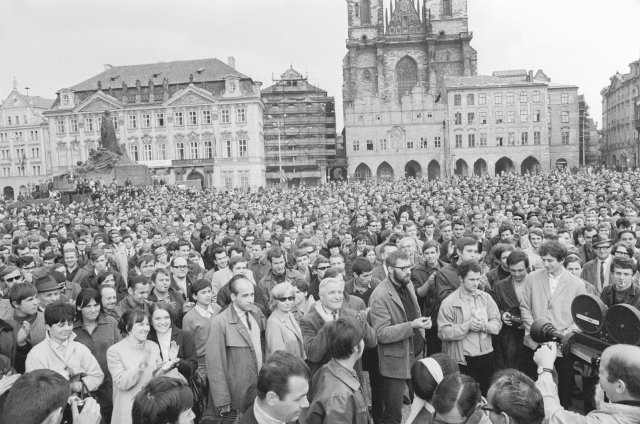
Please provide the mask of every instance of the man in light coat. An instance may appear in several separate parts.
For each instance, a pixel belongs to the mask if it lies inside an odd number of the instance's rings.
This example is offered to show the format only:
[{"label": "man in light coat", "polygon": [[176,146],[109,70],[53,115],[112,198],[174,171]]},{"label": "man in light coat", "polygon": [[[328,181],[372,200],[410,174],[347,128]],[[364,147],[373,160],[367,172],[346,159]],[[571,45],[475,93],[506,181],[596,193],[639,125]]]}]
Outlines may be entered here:
[{"label": "man in light coat", "polygon": [[205,356],[206,367],[210,384],[210,392],[217,414],[227,414],[241,411],[245,395],[249,388],[256,383],[258,374],[263,362],[263,349],[262,336],[265,326],[265,317],[254,304],[254,285],[245,275],[236,275],[229,282],[232,303],[211,321],[209,336]]},{"label": "man in light coat", "polygon": [[[520,308],[525,331],[524,343],[527,348],[525,352],[532,357],[535,350],[539,345],[532,340],[530,334],[530,327],[535,320],[541,318],[547,319],[562,333],[577,330],[572,318],[571,305],[576,296],[587,293],[584,281],[564,269],[564,263],[568,250],[558,242],[554,241],[544,242],[539,251],[546,269],[532,272],[525,279]],[[558,357],[555,366],[558,376],[558,383],[561,403],[566,409],[571,403],[571,384],[573,377],[573,365],[570,358]]]}]

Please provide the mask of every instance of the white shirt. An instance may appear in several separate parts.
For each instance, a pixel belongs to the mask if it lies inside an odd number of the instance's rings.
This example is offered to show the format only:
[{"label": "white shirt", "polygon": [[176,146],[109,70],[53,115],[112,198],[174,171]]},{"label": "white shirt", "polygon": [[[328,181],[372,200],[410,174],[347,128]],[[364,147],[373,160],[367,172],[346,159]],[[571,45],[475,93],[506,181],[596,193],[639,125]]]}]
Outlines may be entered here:
[{"label": "white shirt", "polygon": [[207,309],[202,308],[202,307],[197,304],[194,307],[196,311],[197,312],[204,318],[210,319],[214,312],[211,306],[212,305],[208,305]]},{"label": "white shirt", "polygon": [[552,296],[554,293],[559,283],[560,279],[564,273],[564,269],[561,274],[556,277],[555,277],[551,274],[549,274],[549,278],[550,292]]}]

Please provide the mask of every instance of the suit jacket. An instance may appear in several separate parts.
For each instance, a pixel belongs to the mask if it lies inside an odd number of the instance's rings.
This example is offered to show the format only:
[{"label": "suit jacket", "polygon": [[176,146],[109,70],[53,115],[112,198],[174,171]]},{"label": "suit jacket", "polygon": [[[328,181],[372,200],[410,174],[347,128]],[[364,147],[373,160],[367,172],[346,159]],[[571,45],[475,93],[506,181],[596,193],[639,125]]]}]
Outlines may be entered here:
[{"label": "suit jacket", "polygon": [[278,350],[284,350],[301,358],[305,359],[302,334],[300,327],[292,314],[286,314],[276,309],[272,313],[268,319],[266,325],[265,337],[266,341],[266,356]]},{"label": "suit jacket", "polygon": [[[511,326],[504,324],[499,334],[494,339],[495,356],[496,364],[498,369],[509,368],[516,368],[516,362],[519,356],[523,354],[524,329],[517,326]],[[494,299],[498,307],[501,316],[506,312],[519,317],[521,316],[520,309],[520,303],[517,296],[511,276],[494,283],[492,294]]]},{"label": "suit jacket", "polygon": [[[241,410],[246,391],[257,382],[258,369],[256,349],[263,349],[263,345],[257,347],[252,344],[251,337],[244,324],[240,321],[234,307],[230,306],[212,319],[209,334],[209,341],[206,347],[205,359],[207,372],[210,384],[210,394],[214,407],[220,407],[231,403],[231,410]],[[252,314],[262,333],[265,327],[265,319],[263,314],[255,307]]]},{"label": "suit jacket", "polygon": [[[369,318],[375,331],[378,342],[378,350],[380,374],[387,377],[409,379],[410,375],[410,370],[416,358],[414,357],[413,328],[407,318],[402,302],[396,290],[390,280],[386,278],[373,292],[370,298],[370,314]],[[408,284],[407,288],[413,301],[416,312],[421,312],[412,284]]]},{"label": "suit jacket", "polygon": [[599,269],[598,270],[599,264],[598,265],[599,259],[594,259],[586,263],[583,268],[581,276],[584,280],[592,284],[596,289],[599,296],[602,292],[604,287],[609,284],[610,278],[610,270],[608,269],[613,259],[611,255],[605,260],[605,283],[600,282]]},{"label": "suit jacket", "polygon": [[[301,319],[300,324],[304,342],[304,348],[312,375],[325,364],[329,362],[330,358],[328,347],[328,339],[325,322],[321,315],[317,311],[313,306],[310,312]],[[376,344],[376,339],[374,331],[369,324],[364,324],[365,335],[364,339],[366,348],[373,348]],[[358,312],[344,306],[339,311],[339,316],[347,316],[356,318]]]},{"label": "suit jacket", "polygon": [[530,337],[529,332],[532,322],[539,318],[546,318],[562,333],[577,330],[571,314],[571,303],[577,295],[587,293],[584,281],[567,271],[563,272],[555,292],[550,294],[549,273],[545,270],[539,270],[531,273],[525,278],[523,300],[520,304],[520,309],[525,329],[524,344],[535,350],[539,346]]}]

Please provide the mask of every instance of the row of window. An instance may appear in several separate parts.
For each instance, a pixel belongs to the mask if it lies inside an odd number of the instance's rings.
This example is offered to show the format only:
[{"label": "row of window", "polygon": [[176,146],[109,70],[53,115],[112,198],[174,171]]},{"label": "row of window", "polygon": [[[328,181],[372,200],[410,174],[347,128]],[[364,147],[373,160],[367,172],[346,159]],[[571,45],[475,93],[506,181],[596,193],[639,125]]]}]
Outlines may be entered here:
[{"label": "row of window", "polygon": [[[496,135],[495,140],[495,146],[506,146],[529,145],[531,140],[534,145],[541,145],[541,131],[534,131],[531,139],[529,131],[522,131],[518,140],[516,132],[509,132],[508,131],[506,141],[503,134]],[[466,139],[467,142],[466,147],[471,148],[480,147],[484,147],[488,145],[488,137],[486,133],[481,133],[477,136],[475,133],[468,133]],[[570,133],[569,129],[562,129],[561,134],[561,141],[563,145],[569,144],[570,137]],[[461,148],[465,147],[463,134],[455,134],[455,148]]]},{"label": "row of window", "polygon": [[[202,147],[202,151],[198,142],[176,142],[176,159],[180,160],[191,159],[210,159],[214,157],[213,141],[204,141]],[[234,157],[234,150],[237,152],[235,156],[243,158],[248,156],[248,143],[246,139],[239,139],[236,146],[232,140],[223,140],[221,143],[223,158],[230,158]],[[129,157],[135,161],[148,161],[153,160],[154,143],[144,143],[141,148],[138,144],[133,144],[128,147],[129,151]],[[167,160],[167,145],[164,143],[157,143],[157,160]]]},{"label": "row of window", "polygon": [[[406,146],[403,146],[403,148],[410,149],[418,148],[423,149],[429,149],[429,142],[427,137],[421,137],[419,141],[415,142],[411,137],[406,140]],[[387,138],[378,140],[378,150],[385,150],[389,149],[389,144]],[[376,150],[374,140],[370,139],[366,139],[365,146],[362,146],[367,151],[372,151]],[[437,149],[442,147],[442,141],[440,136],[436,136],[433,140],[432,146]],[[361,146],[360,140],[354,139],[352,143],[353,151],[361,151]]]},{"label": "row of window", "polygon": [[[2,177],[21,176],[26,176],[26,170],[24,166],[17,166],[16,169],[15,176],[11,167],[2,167]],[[31,167],[31,175],[37,176],[42,175],[41,170],[41,165],[35,165]]]},{"label": "row of window", "polygon": [[[28,131],[29,141],[39,141],[39,131],[35,130]],[[21,131],[12,132],[13,136],[12,138],[16,141],[23,141],[23,132]],[[9,142],[10,138],[10,133],[0,133],[0,142]]]},{"label": "row of window", "polygon": [[[139,116],[136,114],[127,114],[127,129],[132,130],[140,128],[146,129],[151,128],[153,122],[155,127],[166,127],[165,113],[159,112],[154,114],[146,113]],[[174,112],[174,126],[183,126],[208,125],[212,124],[212,110],[204,110],[199,113],[197,111],[179,112]],[[102,117],[95,118],[90,117],[84,119],[84,132],[90,132],[99,131],[102,124]],[[245,108],[235,108],[235,121],[238,123],[246,123],[247,115]],[[220,120],[222,124],[227,124],[231,123],[231,115],[229,109],[221,109],[220,114]],[[77,133],[79,130],[78,119],[72,117],[69,121],[69,127],[70,133]],[[60,119],[56,121],[56,132],[59,134],[65,134],[65,119]],[[118,130],[118,119],[115,115],[112,119],[114,128]]]},{"label": "row of window", "polygon": [[[520,103],[529,103],[529,95],[527,91],[522,90],[519,94],[519,99]],[[495,92],[493,95],[494,104],[503,104],[503,92]],[[477,96],[477,102],[479,105],[483,105],[487,104],[487,93],[479,93]],[[471,93],[466,95],[466,105],[475,105],[476,99],[476,95]],[[533,103],[538,103],[541,101],[540,92],[536,90],[531,93],[531,99]],[[506,92],[506,104],[513,104],[515,100],[515,92]],[[454,106],[462,106],[462,94],[454,94]],[[569,104],[569,93],[561,93],[561,104]]]},{"label": "row of window", "polygon": [[[234,183],[234,171],[222,171],[221,174],[222,184],[225,190],[232,190],[236,187]],[[245,190],[249,189],[250,183],[249,171],[238,171],[238,188]]]},{"label": "row of window", "polygon": [[26,114],[22,114],[22,121],[20,119],[21,118],[17,115],[13,116],[8,116],[6,117],[6,121],[8,126],[15,125],[21,125],[21,122],[23,126],[24,125],[28,124],[28,119]]},{"label": "row of window", "polygon": [[[495,124],[510,123],[515,123],[515,111],[507,111],[507,118],[505,122],[503,111],[495,111]],[[478,114],[478,124],[487,124],[488,122],[487,116],[488,116],[486,111],[480,111]],[[461,112],[456,112],[454,115],[454,125],[463,125],[463,116]],[[474,112],[467,112],[466,124],[476,124],[476,117]],[[528,122],[530,116],[528,110],[520,110],[520,122]],[[532,122],[541,122],[541,110],[534,110],[532,116]],[[569,112],[562,112],[561,117],[563,123],[569,123]]]},{"label": "row of window", "polygon": [[[16,156],[15,157],[19,160],[30,157],[33,158],[40,158],[40,147],[33,147],[29,149],[31,154],[29,157],[25,153],[25,149],[21,148],[15,149]],[[11,159],[11,149],[2,149],[0,152],[0,159],[4,160]]]}]

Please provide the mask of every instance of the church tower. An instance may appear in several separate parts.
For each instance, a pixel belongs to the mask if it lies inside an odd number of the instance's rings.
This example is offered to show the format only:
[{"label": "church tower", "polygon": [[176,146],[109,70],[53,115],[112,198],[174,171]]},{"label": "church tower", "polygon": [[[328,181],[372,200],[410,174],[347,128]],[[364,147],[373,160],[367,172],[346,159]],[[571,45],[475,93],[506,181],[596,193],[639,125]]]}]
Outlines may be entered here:
[{"label": "church tower", "polygon": [[345,148],[348,158],[349,175],[356,179],[374,178],[380,180],[427,174],[433,179],[447,174],[449,149],[443,124],[446,120],[446,99],[444,77],[476,75],[477,53],[470,45],[472,34],[468,31],[467,0],[346,0],[348,17],[347,53],[343,60],[343,104],[345,128]]}]

